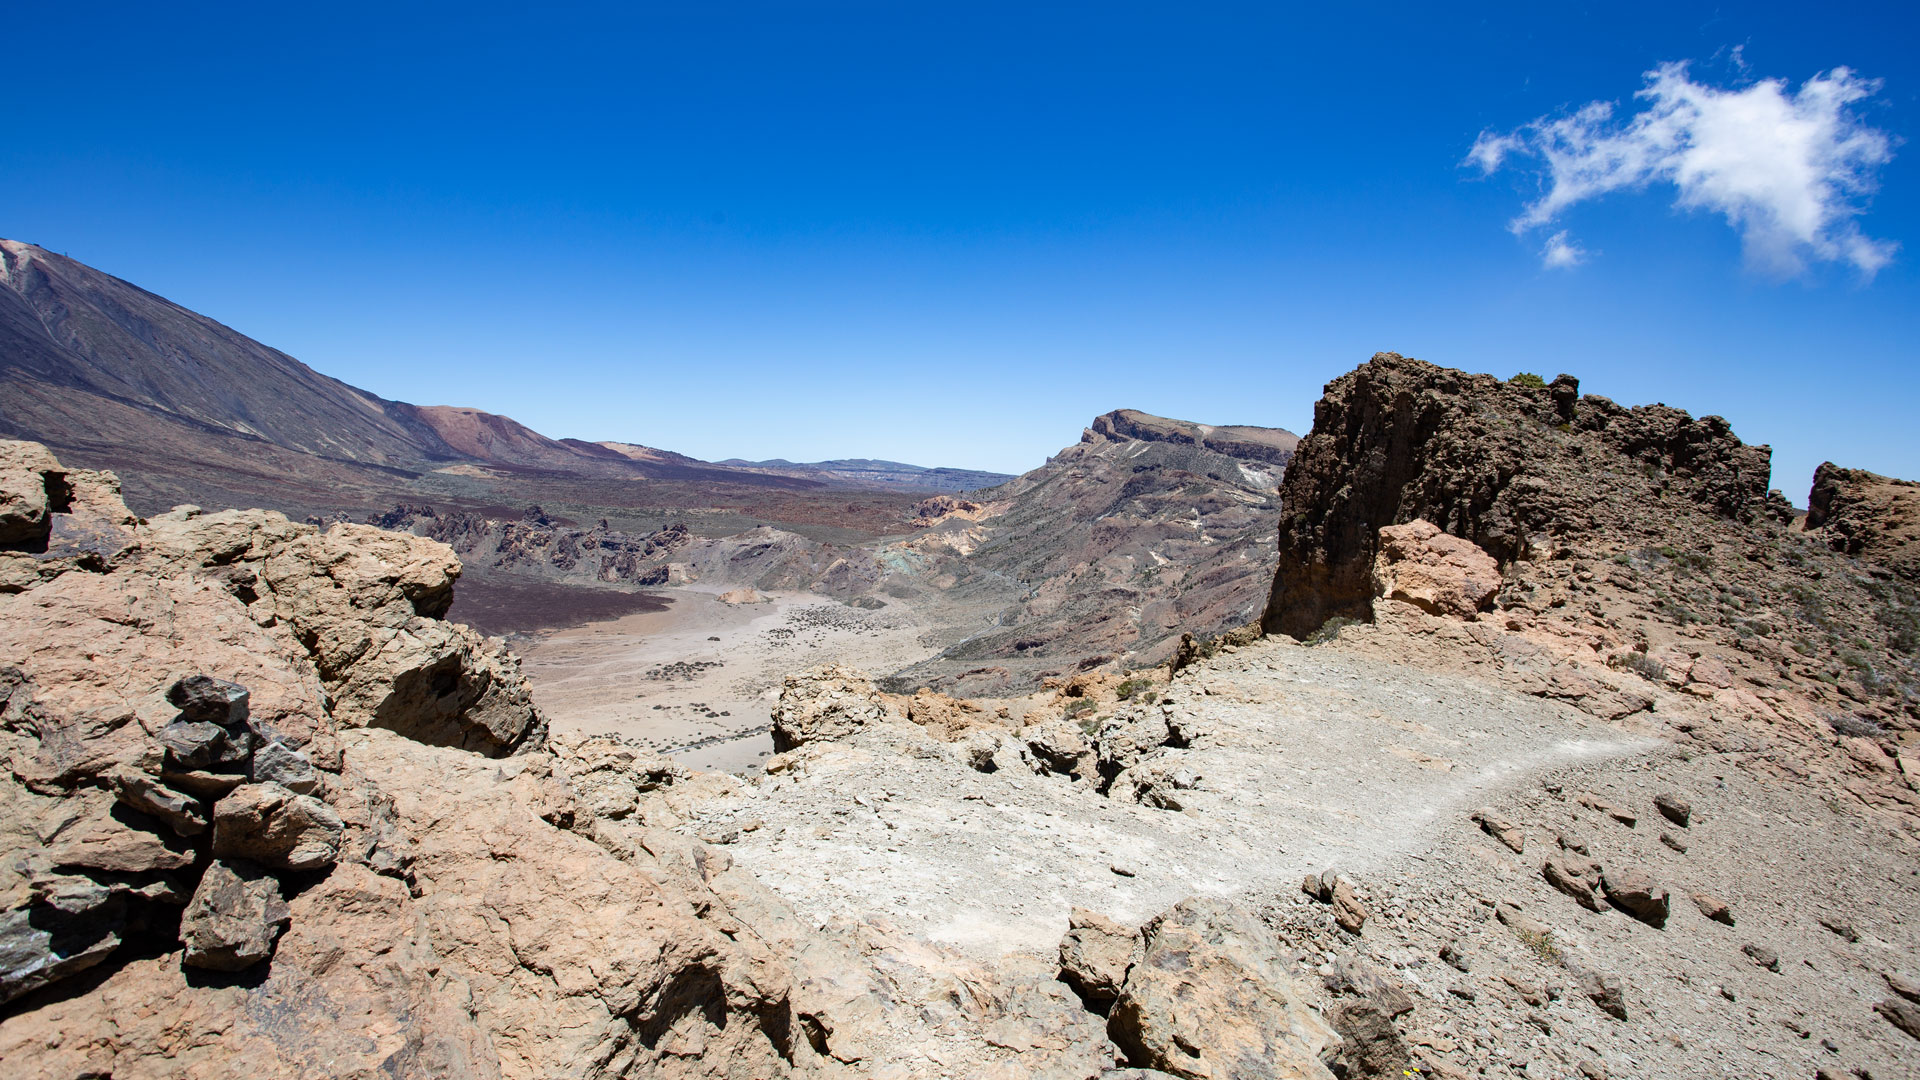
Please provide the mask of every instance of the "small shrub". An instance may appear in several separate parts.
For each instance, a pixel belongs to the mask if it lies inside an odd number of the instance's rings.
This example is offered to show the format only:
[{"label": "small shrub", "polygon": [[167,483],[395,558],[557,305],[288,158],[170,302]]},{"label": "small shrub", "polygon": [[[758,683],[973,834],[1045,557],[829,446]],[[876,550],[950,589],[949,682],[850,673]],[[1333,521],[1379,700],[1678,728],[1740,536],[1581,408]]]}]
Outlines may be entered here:
[{"label": "small shrub", "polygon": [[1543,962],[1556,965],[1562,962],[1563,957],[1551,930],[1534,931],[1530,929],[1518,928],[1515,933],[1524,946]]},{"label": "small shrub", "polygon": [[[1148,689],[1152,684],[1150,680],[1142,678],[1130,678],[1120,683],[1116,690],[1117,696],[1122,700],[1129,700],[1142,691]],[[1147,702],[1151,705],[1151,699]]]},{"label": "small shrub", "polygon": [[1079,698],[1069,702],[1065,708],[1065,715],[1070,718],[1078,717],[1091,712],[1096,708],[1095,703],[1092,699],[1084,698]]},{"label": "small shrub", "polygon": [[1337,638],[1340,630],[1348,626],[1358,625],[1360,620],[1343,616],[1335,616],[1327,620],[1301,643],[1307,646],[1315,646],[1331,642]]},{"label": "small shrub", "polygon": [[1512,385],[1526,388],[1541,389],[1547,386],[1546,381],[1537,374],[1529,372],[1518,372],[1507,381]]},{"label": "small shrub", "polygon": [[1667,672],[1663,664],[1646,653],[1637,651],[1627,654],[1620,666],[1651,682],[1660,683],[1666,679]]}]

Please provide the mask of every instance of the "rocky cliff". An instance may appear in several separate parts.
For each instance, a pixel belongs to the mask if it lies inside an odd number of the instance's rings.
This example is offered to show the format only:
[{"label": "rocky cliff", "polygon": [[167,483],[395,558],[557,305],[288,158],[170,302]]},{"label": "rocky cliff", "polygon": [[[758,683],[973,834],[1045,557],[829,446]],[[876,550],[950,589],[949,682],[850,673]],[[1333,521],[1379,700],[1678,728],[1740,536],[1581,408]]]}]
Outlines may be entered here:
[{"label": "rocky cliff", "polygon": [[1696,419],[1665,405],[1624,408],[1603,397],[1579,395],[1577,379],[1563,374],[1547,387],[1531,388],[1383,352],[1329,385],[1315,410],[1314,427],[1295,452],[1282,492],[1278,579],[1264,620],[1268,629],[1303,638],[1331,617],[1368,618],[1377,529],[1422,519],[1483,548],[1504,566],[1522,559],[1548,559],[1563,540],[1604,543],[1665,534],[1667,512],[1750,524],[1771,513],[1784,522],[1787,504],[1767,492],[1770,452],[1742,444],[1719,416]]},{"label": "rocky cliff", "polygon": [[1881,476],[1864,470],[1843,468],[1829,463],[1823,463],[1815,472],[1804,525],[1809,534],[1820,538],[1834,551],[1883,566],[1911,583],[1920,583],[1920,483]]}]

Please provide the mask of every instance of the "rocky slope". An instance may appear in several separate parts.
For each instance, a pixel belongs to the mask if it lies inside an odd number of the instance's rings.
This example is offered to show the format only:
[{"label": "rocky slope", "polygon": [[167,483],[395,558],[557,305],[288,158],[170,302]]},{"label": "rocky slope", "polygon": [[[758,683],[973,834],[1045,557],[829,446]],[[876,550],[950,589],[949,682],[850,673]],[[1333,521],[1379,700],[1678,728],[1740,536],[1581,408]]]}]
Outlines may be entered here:
[{"label": "rocky slope", "polygon": [[1276,491],[1297,437],[1278,428],[1212,427],[1122,410],[1096,418],[1077,444],[1055,455],[1047,464],[1005,484],[958,499],[933,499],[922,505],[922,534],[878,552],[884,567],[912,568],[917,579],[887,579],[878,586],[912,599],[933,583],[947,599],[996,609],[991,621],[935,659],[894,676],[893,685],[929,685],[971,694],[996,694],[1033,687],[1040,679],[1093,669],[1145,666],[1169,657],[1183,632],[1214,634],[1257,618],[1271,579],[1274,558],[1270,532],[1279,508]]},{"label": "rocky slope", "polygon": [[1880,565],[1912,584],[1920,584],[1920,483],[1889,478],[1862,470],[1842,468],[1825,462],[1815,472],[1804,528],[1839,553]]}]

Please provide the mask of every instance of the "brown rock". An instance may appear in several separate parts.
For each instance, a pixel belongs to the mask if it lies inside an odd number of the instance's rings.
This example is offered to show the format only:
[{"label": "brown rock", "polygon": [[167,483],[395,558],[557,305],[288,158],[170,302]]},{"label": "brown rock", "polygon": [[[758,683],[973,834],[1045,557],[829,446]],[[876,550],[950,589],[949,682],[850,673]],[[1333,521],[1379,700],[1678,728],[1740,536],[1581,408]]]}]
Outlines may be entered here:
[{"label": "brown rock", "polygon": [[1410,1052],[1387,1012],[1374,1002],[1363,1001],[1344,1005],[1332,1013],[1332,1025],[1342,1040],[1333,1062],[1341,1077],[1368,1078],[1393,1078],[1407,1075],[1411,1061]]},{"label": "brown rock", "polygon": [[1889,988],[1902,997],[1920,1004],[1920,981],[1916,981],[1891,972],[1883,972],[1883,977],[1888,984]]},{"label": "brown rock", "polygon": [[1384,525],[1378,532],[1378,550],[1373,569],[1374,594],[1378,596],[1412,604],[1431,614],[1471,619],[1489,607],[1502,582],[1496,561],[1471,541],[1446,534],[1429,521],[1415,520],[1403,525]]},{"label": "brown rock", "polygon": [[1348,933],[1359,934],[1369,915],[1368,911],[1348,882],[1342,879],[1336,881],[1332,889],[1331,898],[1336,925]]},{"label": "brown rock", "polygon": [[1655,884],[1647,873],[1636,868],[1609,868],[1602,871],[1601,881],[1607,900],[1616,907],[1657,928],[1662,928],[1669,916],[1669,892]]},{"label": "brown rock", "polygon": [[1637,816],[1597,795],[1589,793],[1579,797],[1580,804],[1601,813],[1630,828],[1637,824]]},{"label": "brown rock", "polygon": [[1735,921],[1727,904],[1712,895],[1704,893],[1694,893],[1691,898],[1701,914],[1711,920],[1731,926]]},{"label": "brown rock", "polygon": [[1666,832],[1661,832],[1659,839],[1663,845],[1678,853],[1685,854],[1688,850],[1688,843]]},{"label": "brown rock", "polygon": [[1499,840],[1516,853],[1523,853],[1525,836],[1524,831],[1506,819],[1498,815],[1490,808],[1482,808],[1474,813],[1471,819],[1480,825],[1483,831]]},{"label": "brown rock", "polygon": [[197,800],[165,786],[151,776],[123,766],[110,776],[119,801],[133,810],[161,819],[179,836],[193,836],[204,832],[208,824],[204,809]]},{"label": "brown rock", "polygon": [[867,727],[887,721],[891,716],[867,676],[851,669],[830,665],[801,674],[788,676],[772,714],[772,737],[776,753],[786,752],[809,742],[842,740]]},{"label": "brown rock", "polygon": [[1131,967],[1109,1018],[1108,1032],[1133,1063],[1192,1080],[1281,1076],[1327,1080],[1331,1075],[1320,1062],[1320,1053],[1334,1041],[1334,1033],[1306,1004],[1301,992],[1286,978],[1277,945],[1263,926],[1245,912],[1220,900],[1194,896],[1146,924],[1141,959]]},{"label": "brown rock", "polygon": [[1757,944],[1749,944],[1742,946],[1742,952],[1756,965],[1777,973],[1780,969],[1780,958],[1773,950]]},{"label": "brown rock", "polygon": [[1583,969],[1575,973],[1581,990],[1604,1012],[1618,1020],[1627,1021],[1628,1015],[1624,995],[1624,986],[1616,976],[1604,974],[1588,969]]},{"label": "brown rock", "polygon": [[282,870],[313,870],[335,863],[340,849],[343,826],[341,819],[328,805],[311,796],[298,794],[272,782],[241,785],[214,805],[212,851],[218,857],[250,860]]},{"label": "brown rock", "polygon": [[1814,476],[1805,523],[1806,533],[1825,542],[1833,551],[1878,563],[1910,581],[1920,581],[1920,484],[1881,476],[1864,470],[1841,468],[1829,462],[1818,467]]},{"label": "brown rock", "polygon": [[1059,961],[1061,978],[1073,986],[1085,997],[1094,1002],[1110,1001],[1118,996],[1129,968],[1140,951],[1140,934],[1087,909],[1076,907],[1070,912],[1069,929],[1060,942]]},{"label": "brown rock", "polygon": [[1569,851],[1548,857],[1542,865],[1542,875],[1554,888],[1572,898],[1590,910],[1598,912],[1608,910],[1609,904],[1600,896],[1601,878],[1600,867],[1592,861]]},{"label": "brown rock", "polygon": [[1920,1007],[1911,1002],[1896,998],[1882,1001],[1874,1005],[1874,1011],[1905,1033],[1920,1040]]},{"label": "brown rock", "polygon": [[1675,825],[1684,828],[1689,825],[1691,813],[1691,803],[1676,793],[1662,793],[1654,796],[1654,804],[1663,817]]},{"label": "brown rock", "polygon": [[96,788],[64,800],[59,812],[63,820],[48,842],[46,857],[52,867],[97,871],[116,874],[136,874],[181,870],[193,864],[193,852],[184,841],[172,836],[164,837],[136,826],[123,809],[116,808],[116,797]]},{"label": "brown rock", "polygon": [[196,967],[230,972],[243,970],[270,957],[276,940],[292,918],[275,879],[256,866],[216,859],[209,865],[181,918],[181,939],[186,948],[184,963]]},{"label": "brown rock", "polygon": [[1278,570],[1264,620],[1267,630],[1304,638],[1332,617],[1369,618],[1380,527],[1423,519],[1478,547],[1504,568],[1530,555],[1537,538],[1589,536],[1601,531],[1635,536],[1652,503],[1677,504],[1668,514],[1722,520],[1752,520],[1767,512],[1768,450],[1744,446],[1717,416],[1697,419],[1663,405],[1626,409],[1600,397],[1579,397],[1577,380],[1564,375],[1547,389],[1531,389],[1382,352],[1356,370],[1331,382],[1316,407],[1314,430],[1299,443],[1282,482]]}]

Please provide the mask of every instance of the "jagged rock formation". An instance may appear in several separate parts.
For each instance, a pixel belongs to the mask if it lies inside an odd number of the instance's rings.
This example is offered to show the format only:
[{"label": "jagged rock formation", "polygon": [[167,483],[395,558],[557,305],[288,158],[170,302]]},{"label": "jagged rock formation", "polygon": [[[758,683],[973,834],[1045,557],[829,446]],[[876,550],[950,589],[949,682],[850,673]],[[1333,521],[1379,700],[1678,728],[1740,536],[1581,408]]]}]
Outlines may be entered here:
[{"label": "jagged rock formation", "polygon": [[[1741,444],[1719,417],[1696,419],[1663,405],[1625,409],[1603,398],[1579,395],[1571,375],[1534,389],[1383,353],[1331,384],[1286,476],[1279,567],[1264,622],[1267,629],[1307,638],[1331,619],[1388,622],[1380,648],[1450,651],[1446,664],[1475,666],[1526,690],[1614,720],[1656,707],[1658,687],[1713,702],[1713,723],[1687,732],[1704,746],[1725,747],[1762,741],[1766,766],[1788,775],[1822,775],[1866,804],[1910,821],[1916,810],[1913,734],[1920,726],[1920,594],[1896,572],[1874,571],[1904,552],[1905,485],[1823,465],[1813,498],[1821,508],[1804,534],[1788,527],[1793,511],[1778,493],[1766,490],[1768,450]],[[1457,557],[1499,567],[1498,594],[1444,606],[1395,584],[1407,566],[1442,566],[1432,558],[1408,558],[1406,529],[1437,528],[1423,543],[1450,543]]]},{"label": "jagged rock formation", "polygon": [[628,827],[639,795],[671,785],[699,788],[681,769],[611,746],[549,750],[515,661],[494,642],[442,620],[460,564],[443,544],[357,525],[321,530],[262,511],[172,514],[141,523],[121,507],[112,475],[66,470],[40,446],[0,443],[0,476],[13,529],[0,562],[0,924],[0,1054],[12,1076],[190,1075],[469,1076],[783,1075],[808,1059],[781,958],[734,919],[715,887],[725,869],[696,843]]},{"label": "jagged rock formation", "polygon": [[1741,444],[1721,417],[1694,418],[1664,405],[1623,408],[1603,397],[1578,395],[1578,380],[1564,374],[1545,387],[1532,388],[1442,368],[1391,353],[1384,353],[1330,384],[1316,408],[1314,428],[1297,448],[1283,486],[1278,579],[1263,621],[1269,630],[1304,638],[1331,617],[1368,618],[1374,593],[1370,579],[1380,527],[1425,520],[1486,550],[1504,567],[1520,559],[1551,559],[1558,544],[1668,535],[1674,528],[1656,516],[1667,513],[1750,524],[1768,516],[1787,521],[1787,503],[1766,490],[1770,452]]},{"label": "jagged rock formation", "polygon": [[1884,566],[1911,583],[1920,584],[1920,483],[1890,478],[1862,470],[1843,468],[1824,462],[1815,472],[1804,525],[1810,534],[1822,539],[1835,551]]}]

